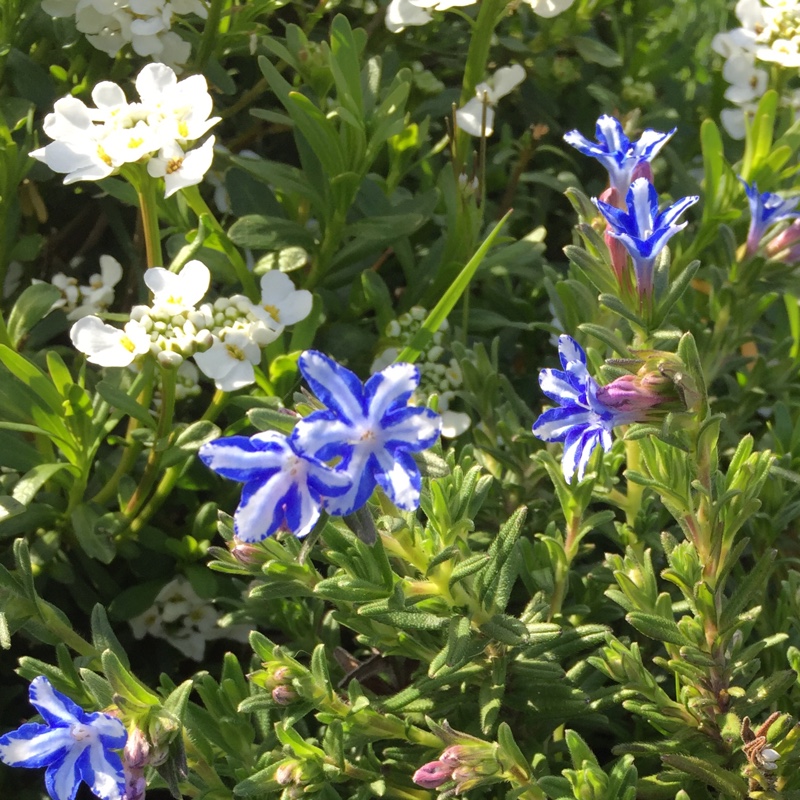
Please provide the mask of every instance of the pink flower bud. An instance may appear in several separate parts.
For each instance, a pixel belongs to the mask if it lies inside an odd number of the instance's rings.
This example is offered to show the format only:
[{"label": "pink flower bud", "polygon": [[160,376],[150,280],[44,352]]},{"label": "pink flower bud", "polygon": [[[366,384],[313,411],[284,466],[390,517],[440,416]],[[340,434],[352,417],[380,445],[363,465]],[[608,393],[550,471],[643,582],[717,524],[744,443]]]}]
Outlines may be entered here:
[{"label": "pink flower bud", "polygon": [[[598,389],[596,398],[607,407],[622,412],[635,414],[640,413],[645,413],[650,409],[672,399],[657,391],[657,388],[662,388],[660,384],[655,384],[635,375],[625,375]],[[669,384],[668,379],[662,379],[661,383]]]},{"label": "pink flower bud", "polygon": [[277,783],[282,786],[286,786],[296,781],[297,773],[297,763],[293,761],[288,761],[280,765],[276,770],[274,778]]},{"label": "pink flower bud", "polygon": [[134,728],[130,733],[123,751],[123,758],[125,765],[133,769],[140,769],[150,763],[151,746],[144,733],[138,728]]},{"label": "pink flower bud", "polygon": [[442,761],[438,760],[423,765],[414,774],[412,779],[414,783],[428,789],[435,789],[451,779],[452,767]]},{"label": "pink flower bud", "polygon": [[273,689],[271,694],[274,701],[281,706],[288,706],[297,699],[297,693],[290,686],[282,684]]},{"label": "pink flower bud", "polygon": [[244,542],[235,537],[230,546],[231,554],[241,563],[247,566],[260,564],[265,561],[265,554],[263,550],[252,544]]}]

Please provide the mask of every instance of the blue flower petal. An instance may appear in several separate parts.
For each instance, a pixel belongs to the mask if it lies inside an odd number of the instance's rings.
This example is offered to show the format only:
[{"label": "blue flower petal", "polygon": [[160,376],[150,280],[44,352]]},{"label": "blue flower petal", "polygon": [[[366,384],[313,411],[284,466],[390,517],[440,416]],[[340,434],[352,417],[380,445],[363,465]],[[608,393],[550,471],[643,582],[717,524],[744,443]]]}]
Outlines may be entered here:
[{"label": "blue flower petal", "polygon": [[380,468],[374,453],[366,449],[354,450],[352,458],[346,469],[352,482],[351,488],[343,495],[336,497],[327,497],[323,499],[323,506],[330,514],[345,515],[352,513],[366,504],[373,492],[377,483],[375,475]]},{"label": "blue flower petal", "polygon": [[381,436],[384,447],[393,452],[400,448],[411,451],[417,452],[427,449],[435,444],[439,437],[441,428],[441,419],[440,415],[427,408],[406,407],[396,411],[384,417],[384,425]]},{"label": "blue flower petal", "polygon": [[399,452],[392,458],[384,451],[377,454],[381,469],[375,475],[378,483],[395,505],[402,510],[410,511],[418,508],[421,485],[421,478],[419,470],[410,454],[405,452]]},{"label": "blue flower petal", "polygon": [[373,375],[366,383],[364,387],[365,402],[371,419],[381,419],[384,415],[407,405],[413,393],[418,387],[420,380],[419,370],[413,365],[409,363],[395,363]]},{"label": "blue flower petal", "polygon": [[559,356],[563,369],[569,372],[576,372],[579,374],[584,374],[586,363],[586,354],[576,340],[565,334],[561,334],[558,339],[558,346]]},{"label": "blue flower petal", "polygon": [[285,437],[273,430],[250,437],[236,436],[220,438],[203,445],[198,452],[198,456],[206,466],[226,478],[244,483],[260,476],[267,476],[281,467],[284,456],[285,444]]},{"label": "blue flower petal", "polygon": [[562,468],[565,479],[569,482],[577,469],[577,476],[579,481],[583,479],[586,467],[594,449],[601,443],[601,429],[587,426],[583,429],[575,429],[566,437],[562,462]]},{"label": "blue flower petal", "polygon": [[75,742],[67,727],[53,727],[36,723],[25,723],[18,729],[0,737],[0,761],[13,767],[37,768],[46,766],[55,761],[63,758]]},{"label": "blue flower petal", "polygon": [[88,742],[82,747],[77,744],[67,752],[64,758],[52,764],[47,768],[45,776],[45,784],[48,792],[53,800],[74,800],[82,779],[82,761],[88,762]]},{"label": "blue flower petal", "polygon": [[279,471],[270,476],[266,481],[253,481],[244,485],[240,503],[234,515],[234,529],[238,538],[245,542],[258,542],[278,531],[284,523],[287,515],[287,506],[296,496],[295,482],[292,475],[284,471]]},{"label": "blue flower petal", "polygon": [[592,412],[583,407],[574,405],[550,409],[542,413],[533,425],[533,434],[546,442],[562,442],[572,429],[588,424],[593,420],[594,416]]},{"label": "blue flower petal", "polygon": [[29,699],[31,703],[49,725],[67,725],[86,721],[86,713],[68,697],[54,689],[47,678],[40,675],[31,682],[29,690]]},{"label": "blue flower petal", "polygon": [[324,405],[333,410],[345,421],[352,423],[364,418],[365,414],[364,396],[362,384],[355,374],[320,352],[311,350],[305,352],[299,357],[298,365],[302,374],[316,395]]},{"label": "blue flower petal", "polygon": [[126,780],[122,762],[118,754],[106,750],[100,741],[95,741],[86,749],[78,763],[79,770],[83,780],[100,800],[123,800],[126,787]]},{"label": "blue flower petal", "polygon": [[290,442],[294,448],[305,456],[313,457],[323,461],[329,461],[337,457],[341,458],[348,457],[352,446],[351,440],[358,441],[358,435],[350,423],[341,419],[334,410],[323,410],[312,413],[297,423],[290,437]]},{"label": "blue flower petal", "polygon": [[539,378],[540,387],[545,395],[561,405],[572,403],[582,403],[585,396],[585,385],[586,379],[571,373],[550,369],[542,369]]}]

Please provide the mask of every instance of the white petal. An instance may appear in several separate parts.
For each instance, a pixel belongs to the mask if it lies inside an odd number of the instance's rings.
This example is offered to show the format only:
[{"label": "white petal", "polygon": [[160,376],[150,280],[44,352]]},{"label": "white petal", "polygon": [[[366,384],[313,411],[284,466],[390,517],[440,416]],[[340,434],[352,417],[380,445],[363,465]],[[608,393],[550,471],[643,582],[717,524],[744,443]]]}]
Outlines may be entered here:
[{"label": "white petal", "polygon": [[160,102],[164,93],[170,88],[176,85],[177,79],[174,71],[165,65],[156,63],[146,65],[138,75],[134,83],[143,103],[156,105]]},{"label": "white petal", "polygon": [[111,255],[105,254],[100,256],[99,261],[102,279],[104,287],[114,287],[121,280],[123,272],[121,264]]},{"label": "white petal", "polygon": [[500,68],[494,73],[493,80],[493,100],[495,103],[501,98],[507,95],[517,86],[523,82],[526,76],[524,68],[520,64],[515,64],[510,66]]},{"label": "white petal", "polygon": [[[467,102],[464,106],[456,111],[456,118],[457,126],[462,130],[473,136],[481,136],[482,132],[483,110],[484,106],[483,102],[476,97]],[[494,111],[489,105],[486,109],[486,120],[485,135],[489,136],[493,133]]]},{"label": "white petal", "polygon": [[92,91],[92,98],[95,104],[99,108],[108,108],[110,109],[127,104],[127,99],[121,87],[114,83],[109,81],[104,81],[97,84]]}]

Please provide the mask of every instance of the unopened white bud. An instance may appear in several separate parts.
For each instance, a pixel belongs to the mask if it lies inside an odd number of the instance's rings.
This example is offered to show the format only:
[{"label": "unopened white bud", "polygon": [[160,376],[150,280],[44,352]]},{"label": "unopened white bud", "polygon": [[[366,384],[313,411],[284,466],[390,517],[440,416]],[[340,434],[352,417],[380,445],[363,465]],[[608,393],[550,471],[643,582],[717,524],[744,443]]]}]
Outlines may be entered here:
[{"label": "unopened white bud", "polygon": [[427,310],[423,307],[419,306],[415,306],[411,308],[409,312],[412,318],[418,321],[422,321],[426,318],[427,314]]},{"label": "unopened white bud", "polygon": [[229,298],[224,297],[220,297],[215,300],[213,306],[216,311],[224,311],[230,306],[230,302]]},{"label": "unopened white bud", "polygon": [[169,368],[177,368],[184,361],[182,354],[169,350],[160,351],[157,356],[159,363],[163,366]]},{"label": "unopened white bud", "polygon": [[434,362],[438,360],[444,353],[444,349],[439,345],[433,345],[428,351],[426,355],[429,361]]},{"label": "unopened white bud", "polygon": [[401,326],[397,320],[393,320],[386,326],[386,333],[387,337],[394,338],[401,336]]}]

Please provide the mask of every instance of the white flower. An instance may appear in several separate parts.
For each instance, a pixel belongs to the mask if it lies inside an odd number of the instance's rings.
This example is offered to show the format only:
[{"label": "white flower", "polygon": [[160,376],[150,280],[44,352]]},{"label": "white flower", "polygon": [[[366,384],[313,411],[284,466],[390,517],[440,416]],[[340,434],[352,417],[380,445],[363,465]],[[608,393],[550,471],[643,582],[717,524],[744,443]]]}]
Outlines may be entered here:
[{"label": "white flower", "polygon": [[174,315],[193,308],[201,301],[208,289],[210,282],[210,271],[200,260],[191,260],[185,264],[179,273],[173,273],[166,269],[159,267],[151,268],[145,271],[144,282],[153,294],[153,305]]},{"label": "white flower", "polygon": [[162,147],[157,157],[151,158],[147,165],[148,172],[153,178],[163,177],[165,181],[165,197],[169,197],[180,189],[200,183],[211,165],[213,158],[213,148],[215,137],[211,136],[202,146],[186,153],[181,148],[176,142],[169,143]]},{"label": "white flower", "polygon": [[532,10],[538,15],[545,18],[551,18],[567,10],[575,0],[525,0],[526,3],[531,6]]},{"label": "white flower", "polygon": [[194,360],[202,372],[208,377],[213,379],[218,389],[228,392],[236,390],[253,383],[255,379],[254,366],[260,362],[261,352],[259,347],[246,332],[233,330],[225,333],[224,339],[216,338],[209,350],[194,354]]},{"label": "white flower", "polygon": [[133,319],[126,323],[123,331],[102,322],[98,317],[88,316],[78,320],[71,328],[70,335],[73,344],[78,350],[86,355],[89,362],[104,367],[122,367],[129,366],[137,356],[147,353],[150,349],[150,337],[141,325]]},{"label": "white flower", "polygon": [[426,24],[433,19],[429,11],[444,11],[454,7],[463,7],[474,5],[476,0],[392,0],[386,10],[385,23],[387,28],[392,32],[400,32],[407,26],[418,26]]},{"label": "white flower", "polygon": [[725,98],[736,104],[743,104],[760,98],[764,93],[767,87],[768,75],[765,70],[756,68],[754,56],[741,52],[729,57],[723,68],[723,77],[730,85],[724,94]]},{"label": "white flower", "polygon": [[313,302],[313,295],[308,290],[296,290],[294,284],[286,274],[276,270],[271,270],[261,277],[260,286],[262,294],[260,304],[254,308],[254,313],[270,327],[282,331],[286,325],[291,325],[306,318],[311,310]]},{"label": "white flower", "polygon": [[[501,98],[508,94],[525,79],[525,72],[522,66],[517,65],[498,69],[487,82],[479,84],[476,88],[476,97],[466,103],[464,107],[456,111],[456,118],[458,127],[471,135],[478,136],[484,135],[488,136],[493,133],[494,113],[493,108]],[[484,105],[485,107],[485,130],[483,126]]]}]

